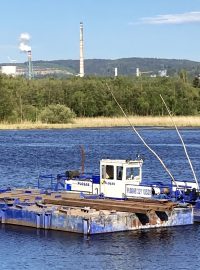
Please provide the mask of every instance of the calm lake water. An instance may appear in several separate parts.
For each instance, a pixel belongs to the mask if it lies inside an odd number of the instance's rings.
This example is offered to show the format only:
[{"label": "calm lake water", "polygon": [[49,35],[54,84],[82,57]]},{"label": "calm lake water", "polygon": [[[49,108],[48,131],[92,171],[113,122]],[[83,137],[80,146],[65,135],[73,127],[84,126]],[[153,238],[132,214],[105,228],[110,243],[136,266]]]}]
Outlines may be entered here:
[{"label": "calm lake water", "polygon": [[[0,225],[0,255],[1,269],[114,269],[143,269],[147,270],[158,269],[199,269],[200,261],[200,224],[191,226],[156,229],[151,229],[143,231],[118,233],[92,236],[88,238],[73,233],[51,232],[38,231],[35,229],[4,225]],[[40,173],[51,173],[56,174],[70,169],[79,169],[81,165],[80,145],[84,146],[86,156],[85,167],[87,172],[98,172],[100,159],[109,157],[110,158],[127,159],[134,158],[139,154],[144,157],[143,174],[143,179],[148,180],[162,181],[169,184],[170,179],[156,158],[145,147],[134,133],[128,128],[114,128],[102,129],[86,129],[66,130],[0,131],[0,186],[24,186],[37,185],[37,178]],[[193,179],[191,171],[179,138],[173,129],[156,129],[144,128],[138,130],[149,145],[158,153],[177,180],[186,179]],[[200,129],[185,129],[180,131],[185,142],[198,179],[200,179]]]}]

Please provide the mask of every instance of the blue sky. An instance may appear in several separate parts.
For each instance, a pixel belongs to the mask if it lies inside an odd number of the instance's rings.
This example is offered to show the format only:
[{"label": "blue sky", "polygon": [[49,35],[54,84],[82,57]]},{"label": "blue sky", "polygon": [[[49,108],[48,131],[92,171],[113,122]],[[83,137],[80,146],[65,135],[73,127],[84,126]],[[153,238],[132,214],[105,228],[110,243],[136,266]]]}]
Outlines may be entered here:
[{"label": "blue sky", "polygon": [[26,61],[26,54],[19,51],[19,42],[20,34],[24,33],[28,33],[31,37],[30,41],[26,40],[28,46],[31,46],[32,50],[33,60],[79,59],[79,24],[82,20],[84,24],[84,54],[87,59],[97,58],[112,59],[131,57],[148,57],[182,59],[186,59],[200,61],[200,0],[88,0],[2,0],[1,5],[0,28],[0,63],[9,62],[9,57],[20,62]]}]

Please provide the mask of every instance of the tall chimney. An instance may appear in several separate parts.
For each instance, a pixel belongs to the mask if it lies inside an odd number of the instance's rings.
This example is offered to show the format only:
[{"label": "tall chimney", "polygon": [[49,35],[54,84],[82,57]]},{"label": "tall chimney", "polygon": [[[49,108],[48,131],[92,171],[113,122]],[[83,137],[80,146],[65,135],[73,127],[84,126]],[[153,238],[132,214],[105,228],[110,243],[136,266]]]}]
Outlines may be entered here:
[{"label": "tall chimney", "polygon": [[80,77],[84,77],[84,57],[83,52],[84,48],[83,41],[83,24],[84,23],[80,22],[80,73],[79,71]]},{"label": "tall chimney", "polygon": [[28,79],[31,80],[33,75],[32,72],[32,53],[30,49],[27,53],[28,59]]},{"label": "tall chimney", "polygon": [[115,67],[114,72],[114,76],[117,77],[118,75],[118,69],[119,68]]},{"label": "tall chimney", "polygon": [[141,74],[139,68],[136,68],[136,77],[139,77]]}]

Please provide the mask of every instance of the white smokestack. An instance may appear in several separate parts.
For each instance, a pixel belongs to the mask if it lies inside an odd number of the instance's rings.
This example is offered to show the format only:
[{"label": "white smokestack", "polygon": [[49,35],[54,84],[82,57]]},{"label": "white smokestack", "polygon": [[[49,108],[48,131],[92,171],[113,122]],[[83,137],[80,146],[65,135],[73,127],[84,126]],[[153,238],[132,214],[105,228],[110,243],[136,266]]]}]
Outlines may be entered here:
[{"label": "white smokestack", "polygon": [[83,53],[84,49],[83,38],[83,24],[81,21],[80,26],[80,73],[79,71],[80,77],[84,77],[84,57]]},{"label": "white smokestack", "polygon": [[119,68],[115,67],[114,72],[115,77],[119,76],[118,75],[118,69]]},{"label": "white smokestack", "polygon": [[32,78],[32,54],[31,50],[27,52],[28,60],[28,79],[31,80]]},{"label": "white smokestack", "polygon": [[136,68],[136,77],[139,77],[140,76],[140,72],[139,68]]}]

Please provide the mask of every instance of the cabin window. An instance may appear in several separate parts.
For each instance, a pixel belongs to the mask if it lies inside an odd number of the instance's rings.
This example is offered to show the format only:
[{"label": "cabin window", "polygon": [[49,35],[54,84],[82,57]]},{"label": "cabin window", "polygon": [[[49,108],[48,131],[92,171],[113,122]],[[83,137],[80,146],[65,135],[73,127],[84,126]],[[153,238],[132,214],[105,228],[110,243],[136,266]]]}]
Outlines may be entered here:
[{"label": "cabin window", "polygon": [[123,174],[123,167],[121,166],[117,166],[117,180],[122,180]]},{"label": "cabin window", "polygon": [[126,179],[129,180],[134,178],[133,169],[134,168],[126,168]]},{"label": "cabin window", "polygon": [[114,166],[110,165],[106,165],[105,175],[105,179],[112,179],[113,181],[114,177]]},{"label": "cabin window", "polygon": [[127,168],[126,171],[126,179],[128,180],[133,179],[138,176],[139,176],[140,171],[139,168]]},{"label": "cabin window", "polygon": [[134,177],[139,177],[140,175],[140,168],[134,168]]}]

